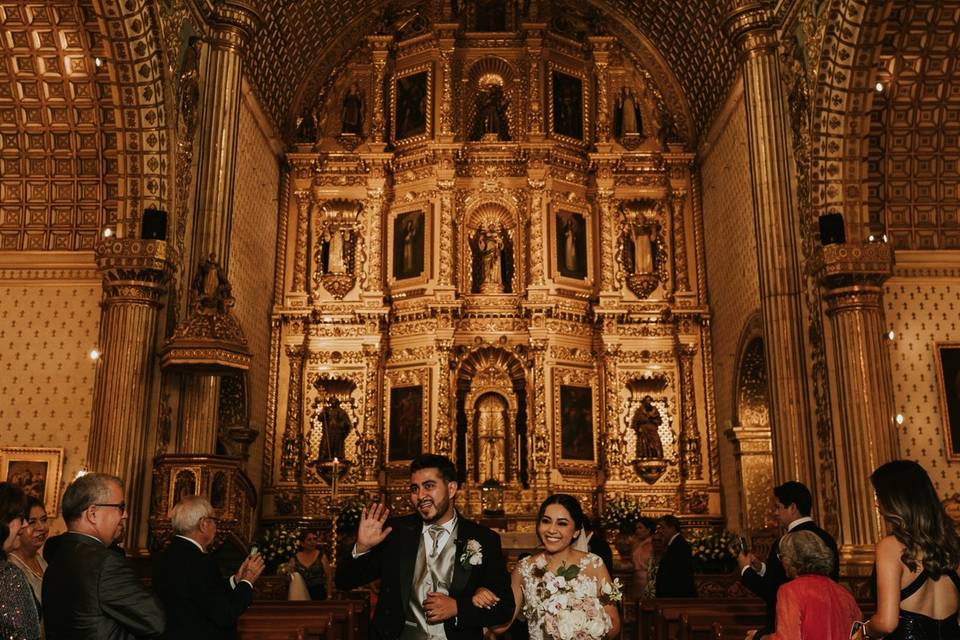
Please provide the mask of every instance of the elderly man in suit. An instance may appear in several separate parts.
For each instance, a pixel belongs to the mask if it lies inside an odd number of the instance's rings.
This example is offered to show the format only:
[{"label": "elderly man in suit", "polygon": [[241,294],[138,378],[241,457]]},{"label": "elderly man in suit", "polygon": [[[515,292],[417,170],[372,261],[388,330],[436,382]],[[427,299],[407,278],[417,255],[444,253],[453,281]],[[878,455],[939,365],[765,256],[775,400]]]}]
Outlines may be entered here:
[{"label": "elderly man in suit", "polygon": [[[371,628],[371,638],[413,640],[441,639],[454,640],[480,640],[483,628],[501,625],[510,620],[514,609],[514,599],[504,561],[499,536],[492,531],[459,515],[453,506],[458,488],[455,465],[446,457],[424,453],[411,463],[410,500],[416,513],[387,521],[389,510],[383,505],[372,505],[363,512],[354,549],[337,567],[336,582],[340,589],[355,588],[379,578],[382,585]],[[473,606],[472,596],[480,586],[490,589],[500,600],[490,610]]]},{"label": "elderly man in suit", "polygon": [[167,610],[168,621],[165,637],[178,640],[228,640],[236,637],[237,620],[252,601],[253,585],[263,570],[265,563],[259,554],[247,558],[229,581],[222,576],[216,562],[208,551],[217,534],[217,522],[212,505],[203,497],[192,495],[184,498],[175,505],[172,511],[172,526],[175,535],[165,550],[154,559],[153,586]]},{"label": "elderly man in suit", "polygon": [[91,473],[80,477],[68,486],[62,498],[62,513],[69,532],[47,540],[43,554],[49,565],[42,584],[46,638],[50,640],[118,640],[159,638],[164,629],[165,617],[159,602],[143,588],[123,556],[109,548],[119,538],[126,516],[123,483],[119,478],[105,474]]},{"label": "elderly man in suit", "polygon": [[[741,581],[745,587],[764,600],[767,614],[766,626],[755,634],[754,640],[760,640],[763,636],[773,634],[776,627],[776,611],[777,593],[780,587],[789,580],[780,558],[779,539],[772,545],[766,562],[762,563],[752,554],[739,554],[738,561],[741,572]],[[812,495],[806,486],[796,481],[788,481],[774,488],[776,518],[781,527],[785,528],[786,532],[801,531],[810,531],[819,537],[833,553],[833,568],[829,576],[836,582],[839,577],[839,557],[837,544],[833,537],[814,523],[810,516],[812,509]]]},{"label": "elderly man in suit", "polygon": [[691,598],[698,597],[694,581],[694,571],[691,546],[683,537],[681,533],[681,524],[678,518],[672,515],[666,515],[659,519],[656,530],[665,547],[657,569],[655,588],[655,596],[659,598],[674,597],[682,597]]}]

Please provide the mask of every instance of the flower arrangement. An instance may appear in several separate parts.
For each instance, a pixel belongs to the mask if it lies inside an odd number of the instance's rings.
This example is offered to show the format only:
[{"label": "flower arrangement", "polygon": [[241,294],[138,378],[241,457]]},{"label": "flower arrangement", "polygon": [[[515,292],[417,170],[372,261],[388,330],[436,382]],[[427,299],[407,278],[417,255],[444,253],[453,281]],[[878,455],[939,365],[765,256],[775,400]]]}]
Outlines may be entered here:
[{"label": "flower arrangement", "polygon": [[739,538],[731,532],[725,530],[721,533],[709,534],[693,539],[691,543],[695,571],[702,573],[725,573],[730,571],[734,568],[739,547]]},{"label": "flower arrangement", "polygon": [[642,515],[640,505],[638,501],[628,496],[616,496],[606,501],[601,517],[601,525],[608,530],[617,530],[623,533],[633,533]]},{"label": "flower arrangement", "polygon": [[594,578],[580,575],[580,566],[574,565],[561,567],[556,573],[548,573],[546,559],[541,555],[534,563],[533,574],[537,579],[537,603],[524,604],[524,613],[528,620],[542,620],[545,637],[563,640],[599,640],[605,637],[612,626],[612,621],[604,609],[605,605],[617,602],[622,598],[621,586],[618,579],[600,586]]},{"label": "flower arrangement", "polygon": [[358,527],[362,512],[366,504],[361,498],[357,497],[342,504],[339,511],[337,523],[340,530],[346,532],[355,532]]},{"label": "flower arrangement", "polygon": [[469,539],[466,543],[464,551],[459,559],[461,564],[465,568],[469,568],[469,566],[477,566],[482,564],[483,559],[482,546],[477,540]]},{"label": "flower arrangement", "polygon": [[298,527],[287,524],[278,524],[266,530],[257,545],[266,565],[267,571],[272,574],[277,567],[288,561],[298,549],[300,531]]}]

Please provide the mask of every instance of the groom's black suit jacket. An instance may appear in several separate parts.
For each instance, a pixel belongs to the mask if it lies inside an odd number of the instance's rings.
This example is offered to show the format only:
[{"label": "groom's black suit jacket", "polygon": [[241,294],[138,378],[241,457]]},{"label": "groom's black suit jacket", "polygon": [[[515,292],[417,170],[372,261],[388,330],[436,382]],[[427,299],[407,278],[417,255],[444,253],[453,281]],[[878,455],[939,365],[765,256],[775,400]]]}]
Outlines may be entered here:
[{"label": "groom's black suit jacket", "polygon": [[[514,612],[514,599],[502,552],[499,536],[490,529],[459,516],[455,565],[449,595],[457,601],[458,616],[443,623],[448,640],[474,640],[482,637],[482,628],[501,625],[509,621]],[[337,565],[336,584],[339,589],[353,589],[380,578],[381,584],[370,636],[383,640],[393,640],[400,636],[404,628],[414,576],[417,555],[422,538],[422,519],[416,513],[387,521],[393,529],[384,541],[367,553],[355,558],[349,553]],[[491,610],[476,608],[472,603],[472,596],[479,587],[487,587],[501,599]],[[476,566],[460,562],[469,539],[480,543],[482,550],[482,563]]]}]

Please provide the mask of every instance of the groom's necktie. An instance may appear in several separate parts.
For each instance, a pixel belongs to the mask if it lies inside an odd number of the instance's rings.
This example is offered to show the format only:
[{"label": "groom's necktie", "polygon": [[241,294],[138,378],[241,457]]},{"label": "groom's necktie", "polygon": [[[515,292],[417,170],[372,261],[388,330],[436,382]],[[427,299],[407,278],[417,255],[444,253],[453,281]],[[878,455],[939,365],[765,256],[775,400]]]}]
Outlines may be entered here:
[{"label": "groom's necktie", "polygon": [[446,531],[441,525],[432,525],[428,528],[428,532],[431,537],[433,545],[430,555],[431,558],[435,558],[439,551],[439,544],[440,536]]}]

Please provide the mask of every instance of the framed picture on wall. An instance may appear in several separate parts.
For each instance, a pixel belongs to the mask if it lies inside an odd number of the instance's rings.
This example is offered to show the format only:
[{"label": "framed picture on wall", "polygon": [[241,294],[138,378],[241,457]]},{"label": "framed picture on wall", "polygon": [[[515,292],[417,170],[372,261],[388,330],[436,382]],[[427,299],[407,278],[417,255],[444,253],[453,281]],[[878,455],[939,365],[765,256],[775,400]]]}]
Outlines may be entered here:
[{"label": "framed picture on wall", "polygon": [[431,71],[429,64],[404,71],[395,78],[393,93],[393,138],[395,142],[414,142],[428,138],[431,133]]},{"label": "framed picture on wall", "polygon": [[943,426],[946,442],[946,453],[949,458],[960,459],[960,342],[936,343],[936,356],[939,391]]},{"label": "framed picture on wall", "polygon": [[0,479],[21,487],[27,495],[38,498],[43,501],[48,513],[52,516],[57,513],[60,483],[63,465],[63,449],[56,448],[2,447],[0,451]]},{"label": "framed picture on wall", "polygon": [[551,107],[550,111],[552,130],[554,134],[580,142],[584,141],[584,82],[581,77],[555,69],[551,69]]},{"label": "framed picture on wall", "polygon": [[426,213],[421,210],[401,212],[394,217],[392,228],[392,280],[397,281],[419,278],[424,275],[425,262]]},{"label": "framed picture on wall", "polygon": [[588,240],[587,218],[579,212],[561,210],[556,213],[555,222],[555,237],[556,273],[563,277],[581,281],[586,279],[588,274],[588,258],[587,254]]},{"label": "framed picture on wall", "polygon": [[591,461],[595,460],[594,451],[592,388],[587,386],[559,385],[561,458],[566,460]]},{"label": "framed picture on wall", "polygon": [[422,452],[423,412],[423,385],[412,386],[394,387],[390,389],[388,456],[389,461],[411,460]]}]

